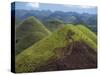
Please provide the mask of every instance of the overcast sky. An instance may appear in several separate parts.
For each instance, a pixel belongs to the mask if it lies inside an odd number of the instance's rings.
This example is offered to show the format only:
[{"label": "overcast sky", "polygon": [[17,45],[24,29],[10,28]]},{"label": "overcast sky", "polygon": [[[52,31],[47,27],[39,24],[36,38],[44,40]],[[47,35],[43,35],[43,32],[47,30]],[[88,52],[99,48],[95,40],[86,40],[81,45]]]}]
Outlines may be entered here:
[{"label": "overcast sky", "polygon": [[97,12],[97,7],[91,6],[86,6],[72,5],[58,4],[51,4],[47,3],[49,4],[45,3],[37,3],[23,2],[16,2],[15,4],[15,8],[18,9],[31,10],[45,10],[58,11],[70,12],[73,11],[71,12],[85,13],[96,14]]}]

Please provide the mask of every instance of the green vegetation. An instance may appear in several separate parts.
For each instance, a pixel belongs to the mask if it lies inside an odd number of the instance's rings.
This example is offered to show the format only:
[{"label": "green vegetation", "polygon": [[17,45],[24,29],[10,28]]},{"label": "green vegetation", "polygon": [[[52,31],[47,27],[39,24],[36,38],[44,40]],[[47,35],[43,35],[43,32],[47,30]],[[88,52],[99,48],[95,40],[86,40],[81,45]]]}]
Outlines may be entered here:
[{"label": "green vegetation", "polygon": [[90,38],[96,43],[97,43],[97,39],[95,33],[91,31],[91,30],[86,27],[82,25],[77,25],[77,29],[78,27],[79,29],[80,30]]},{"label": "green vegetation", "polygon": [[16,44],[16,51],[17,49],[16,54],[17,54],[21,52],[25,49],[32,45],[46,36],[47,35],[42,34],[44,33],[38,32],[32,32],[34,33],[30,33],[27,35],[21,40]]},{"label": "green vegetation", "polygon": [[[86,30],[87,32],[87,28],[84,27],[84,31],[83,30],[83,26],[82,28],[80,24],[80,26],[75,26],[70,24],[66,24],[66,25],[61,27],[56,31],[44,38],[33,45],[32,45],[28,48],[26,49],[22,52],[17,55],[16,54],[16,59],[15,64],[16,72],[31,72],[43,65],[47,64],[47,62],[51,59],[58,58],[61,56],[57,54],[56,55],[54,51],[56,48],[63,47],[66,45],[68,45],[70,37],[72,37],[70,38],[74,40],[72,41],[81,41],[87,44],[88,45],[95,51],[96,47],[96,44],[93,39],[97,39],[94,37],[94,33],[93,36],[91,31],[88,33],[91,33],[91,37],[90,38],[86,32],[84,32]],[[66,37],[67,35],[71,35],[67,38]],[[23,32],[24,33],[23,35],[27,33]],[[21,35],[18,37],[21,37],[22,33]],[[68,32],[71,31],[71,33]]]},{"label": "green vegetation", "polygon": [[[88,38],[88,34],[84,33],[86,34],[84,34],[83,30],[79,30],[81,29],[81,25],[80,28],[76,26],[71,25],[67,27],[69,29],[75,33],[75,34],[73,38],[75,41],[80,40],[84,42],[94,49],[98,48],[97,47],[95,42],[89,37]],[[86,28],[84,28],[84,31],[88,29]],[[90,33],[92,33],[91,30]],[[91,37],[93,37],[92,34]],[[83,25],[83,27],[84,27],[84,26]],[[96,39],[96,38],[95,37],[95,39]]]},{"label": "green vegetation", "polygon": [[50,31],[54,31],[59,28],[63,26],[64,26],[64,22],[58,19],[54,19],[52,20],[47,20],[45,24],[45,25]]},{"label": "green vegetation", "polygon": [[41,22],[34,17],[30,17],[27,19],[22,23],[20,25],[17,29],[16,27],[16,54],[20,53],[21,52],[25,49],[32,45],[36,42],[40,40],[51,33]]},{"label": "green vegetation", "polygon": [[30,17],[27,19],[21,24],[20,25],[16,30],[16,35],[17,39],[20,39],[27,35],[29,33],[39,31],[47,35],[51,32],[49,31],[48,31],[42,23],[34,17]]}]

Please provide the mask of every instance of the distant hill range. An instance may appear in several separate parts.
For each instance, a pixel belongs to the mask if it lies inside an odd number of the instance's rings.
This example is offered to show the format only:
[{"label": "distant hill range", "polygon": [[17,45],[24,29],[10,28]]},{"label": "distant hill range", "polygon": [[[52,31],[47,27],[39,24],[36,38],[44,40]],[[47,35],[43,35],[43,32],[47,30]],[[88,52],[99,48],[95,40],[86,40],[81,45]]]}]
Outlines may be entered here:
[{"label": "distant hill range", "polygon": [[[16,16],[15,14],[16,20],[16,24],[18,24],[22,21],[31,16],[33,16],[37,18],[44,23],[47,23],[48,20],[57,19],[58,19],[64,22],[64,23],[73,24],[83,24],[87,26],[93,31],[97,32],[97,14],[92,14],[84,13],[82,14],[74,12],[66,12],[58,11],[52,12],[49,10],[40,10],[42,11],[38,10],[16,10]],[[13,13],[13,8],[12,11]]]}]

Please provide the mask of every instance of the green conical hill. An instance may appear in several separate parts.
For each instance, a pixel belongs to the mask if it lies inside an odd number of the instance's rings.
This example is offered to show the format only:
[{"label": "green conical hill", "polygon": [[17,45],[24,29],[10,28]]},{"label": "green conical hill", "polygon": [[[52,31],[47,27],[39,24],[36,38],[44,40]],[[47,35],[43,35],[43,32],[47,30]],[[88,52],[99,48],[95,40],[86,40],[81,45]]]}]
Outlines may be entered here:
[{"label": "green conical hill", "polygon": [[[79,30],[80,29],[76,26],[70,24],[68,25],[64,25],[66,26],[62,27],[56,31],[54,32],[50,35],[44,38],[36,43],[30,47],[26,49],[22,52],[16,56],[16,62],[15,60],[16,64],[15,62],[16,65],[15,70],[16,68],[16,72],[30,72],[35,71],[41,67],[42,66],[48,64],[48,62],[52,60],[61,58],[62,56],[59,54],[63,52],[64,49],[66,51],[64,53],[67,55],[72,54],[70,53],[74,50],[72,49],[74,48],[68,49],[69,44],[72,43],[76,42],[77,41],[82,42],[88,46],[90,48],[89,53],[91,54],[96,52],[96,43],[92,40],[94,39],[92,39],[85,34],[84,33],[83,31]],[[59,49],[57,48],[62,48],[63,48],[63,49],[62,50],[61,52],[57,52],[56,54],[55,49]],[[83,50],[87,49],[85,50],[88,51],[88,50],[85,45],[81,46],[84,47],[80,50],[84,49]],[[65,47],[65,46],[68,48],[65,48],[62,47]],[[77,46],[76,44],[75,46]]]},{"label": "green conical hill", "polygon": [[50,31],[38,20],[34,17],[30,17],[28,18],[22,23],[20,25],[17,29],[16,27],[16,54],[20,53],[22,51],[30,46],[36,42],[40,40],[46,36],[48,36],[50,33]]}]

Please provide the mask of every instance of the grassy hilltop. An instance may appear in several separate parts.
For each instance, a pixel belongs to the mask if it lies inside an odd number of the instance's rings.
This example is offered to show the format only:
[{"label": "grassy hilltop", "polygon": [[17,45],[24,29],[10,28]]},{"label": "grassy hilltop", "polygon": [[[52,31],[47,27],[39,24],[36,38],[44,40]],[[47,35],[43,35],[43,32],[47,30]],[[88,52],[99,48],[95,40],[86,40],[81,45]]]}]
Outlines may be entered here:
[{"label": "grassy hilltop", "polygon": [[[83,67],[85,66],[83,64],[96,63],[94,59],[96,55],[96,47],[97,49],[96,44],[97,46],[96,41],[96,35],[87,28],[81,25],[74,26],[74,25],[69,24],[67,25],[66,25],[62,27],[61,27],[56,31],[49,35],[45,37],[41,40],[32,45],[28,48],[26,49],[22,52],[17,55],[16,54],[16,59],[15,63],[16,65],[15,69],[16,67],[16,72],[27,72],[40,71],[42,70],[38,70],[43,66],[48,65],[49,62],[51,61],[55,62],[54,61],[59,59],[63,59],[63,55],[65,54],[65,57],[70,57],[71,59],[71,55],[72,57],[74,51],[76,50],[76,51],[78,50],[77,44],[81,45],[81,49],[79,49],[82,52],[76,52],[79,54],[84,54],[80,56],[77,55],[77,53],[75,57],[77,57],[77,56],[81,58],[79,59],[77,58],[77,61],[80,61],[80,59],[85,59],[84,60],[88,62],[86,63],[87,62],[83,62],[85,63],[81,62],[82,66],[83,65],[82,68]],[[70,59],[66,58],[67,61],[66,63],[71,64],[69,63],[68,62],[69,61],[71,62]],[[87,60],[91,59],[91,62]],[[26,34],[24,31],[23,35]],[[19,36],[20,39],[22,36]],[[18,34],[20,35],[20,34],[22,35],[22,33]],[[88,34],[87,32],[88,30]],[[46,70],[48,70],[47,68]],[[49,34],[49,31],[48,32]],[[85,55],[86,54],[88,55]]]},{"label": "grassy hilltop", "polygon": [[28,18],[19,25],[20,26],[16,28],[16,54],[20,53],[22,51],[30,46],[36,42],[40,40],[51,33],[39,20],[34,17],[30,17]]}]

